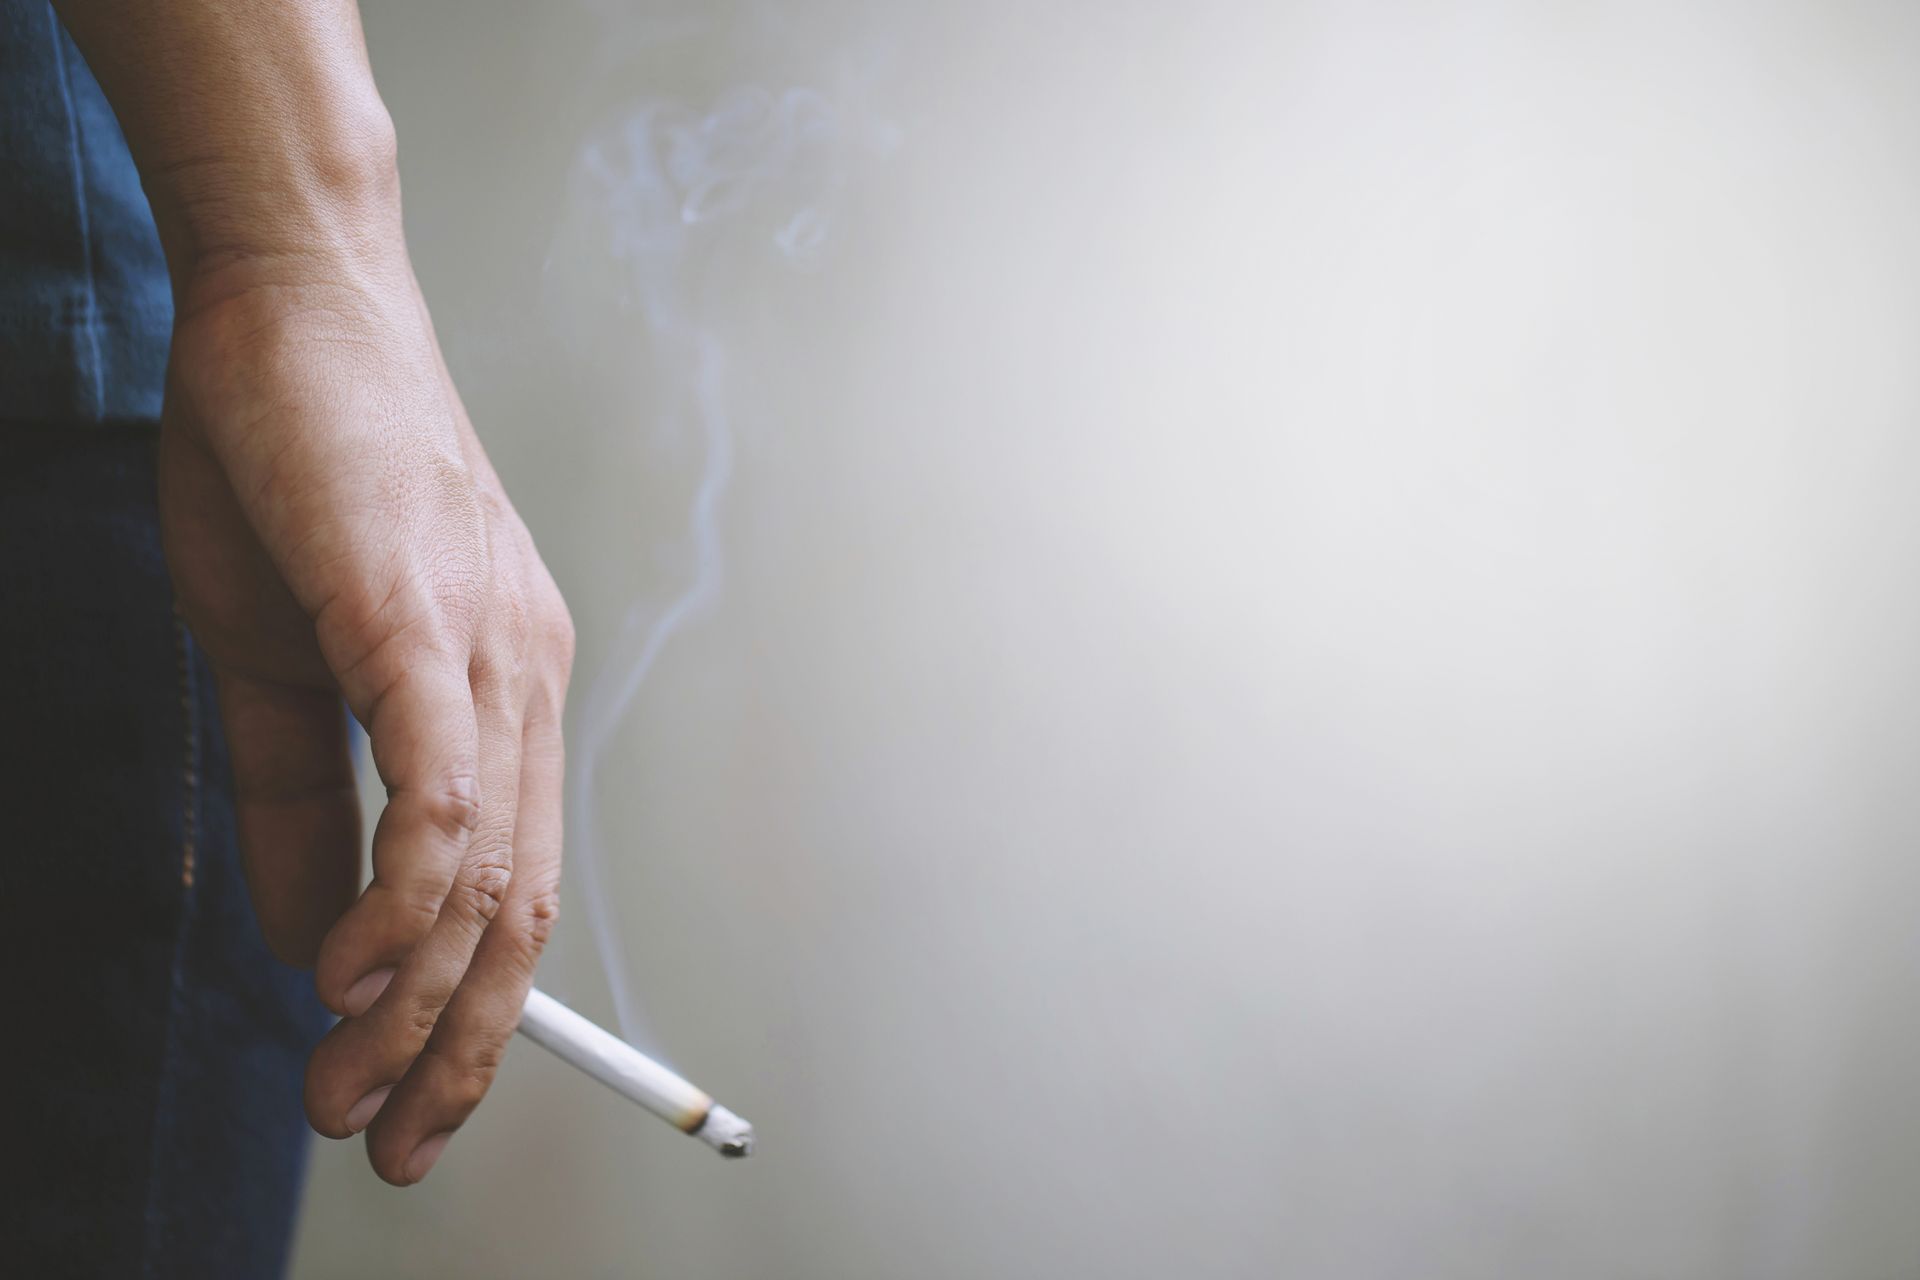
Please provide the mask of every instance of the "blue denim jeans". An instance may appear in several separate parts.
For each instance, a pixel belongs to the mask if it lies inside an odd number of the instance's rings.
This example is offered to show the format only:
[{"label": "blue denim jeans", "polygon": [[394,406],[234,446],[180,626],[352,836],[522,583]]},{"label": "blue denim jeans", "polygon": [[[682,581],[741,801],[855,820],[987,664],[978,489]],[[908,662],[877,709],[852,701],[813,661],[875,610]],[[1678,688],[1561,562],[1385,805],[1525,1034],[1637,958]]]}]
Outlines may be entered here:
[{"label": "blue denim jeans", "polygon": [[300,1099],[305,1058],[329,1022],[307,976],[275,961],[260,936],[236,854],[227,754],[207,667],[177,616],[157,534],[152,426],[0,424],[0,663],[4,663],[5,760],[0,779],[8,856],[0,880],[9,904],[4,1019],[7,1115],[0,1128],[8,1185],[0,1201],[0,1274],[26,1276],[274,1277],[283,1270],[309,1140]]}]

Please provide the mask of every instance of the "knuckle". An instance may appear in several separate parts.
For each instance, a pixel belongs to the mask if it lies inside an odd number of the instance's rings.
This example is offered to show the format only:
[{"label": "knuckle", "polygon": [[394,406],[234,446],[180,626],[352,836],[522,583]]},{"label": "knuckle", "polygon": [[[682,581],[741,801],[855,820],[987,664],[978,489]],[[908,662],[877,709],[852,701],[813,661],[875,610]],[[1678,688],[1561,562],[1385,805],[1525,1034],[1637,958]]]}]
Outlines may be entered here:
[{"label": "knuckle", "polygon": [[426,1051],[433,1065],[430,1078],[432,1092],[442,1106],[462,1117],[479,1105],[487,1093],[504,1057],[505,1046],[486,1037],[472,1037],[457,1046],[430,1045]]},{"label": "knuckle", "polygon": [[444,1087],[444,1098],[455,1111],[462,1114],[473,1111],[482,1102],[491,1085],[491,1073],[484,1076],[468,1071],[464,1071],[452,1077]]},{"label": "knuckle", "polygon": [[424,933],[439,917],[444,907],[447,895],[444,889],[419,887],[393,895],[401,925],[408,934]]},{"label": "knuckle", "polygon": [[468,865],[455,884],[463,907],[469,915],[483,923],[489,923],[496,918],[505,899],[511,880],[511,865],[496,859],[478,859]]},{"label": "knuckle", "polygon": [[531,975],[541,955],[550,941],[559,916],[559,900],[557,890],[542,889],[528,897],[515,914],[515,918],[505,940],[510,944],[512,960],[524,974]]},{"label": "knuckle", "polygon": [[536,951],[542,950],[550,940],[560,916],[560,898],[557,888],[547,888],[531,897],[528,908],[528,935]]},{"label": "knuckle", "polygon": [[473,1085],[472,1097],[475,1102],[486,1092],[503,1060],[506,1049],[504,1040],[490,1035],[475,1037],[467,1047],[464,1056],[462,1076]]},{"label": "knuckle", "polygon": [[453,774],[442,787],[424,797],[422,803],[425,818],[446,836],[463,841],[472,834],[479,824],[481,809],[480,786],[476,775],[465,771]]},{"label": "knuckle", "polygon": [[409,1043],[416,1046],[423,1045],[429,1041],[441,1013],[439,1008],[428,1005],[415,1005],[407,1010],[405,1022],[406,1029],[410,1037]]},{"label": "knuckle", "polygon": [[480,1105],[490,1088],[492,1077],[490,1072],[484,1075],[469,1071],[462,1071],[448,1077],[444,1084],[440,1086],[443,1104],[455,1115],[463,1119]]}]

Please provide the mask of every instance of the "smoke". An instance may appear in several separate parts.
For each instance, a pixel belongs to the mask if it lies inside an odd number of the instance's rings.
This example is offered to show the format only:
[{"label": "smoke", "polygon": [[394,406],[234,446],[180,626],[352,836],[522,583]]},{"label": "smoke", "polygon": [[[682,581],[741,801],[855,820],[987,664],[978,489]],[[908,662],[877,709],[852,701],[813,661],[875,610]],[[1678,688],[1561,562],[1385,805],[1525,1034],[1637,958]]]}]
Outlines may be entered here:
[{"label": "smoke", "polygon": [[672,639],[715,606],[722,593],[725,565],[721,518],[735,460],[735,430],[727,393],[728,349],[722,309],[706,285],[725,259],[766,254],[793,270],[812,271],[826,259],[855,159],[889,152],[898,135],[869,121],[857,91],[870,77],[843,78],[833,94],[809,87],[734,89],[703,110],[671,102],[642,102],[617,113],[615,123],[585,140],[571,173],[567,214],[546,265],[550,280],[565,276],[562,306],[578,305],[584,292],[627,318],[648,358],[650,437],[657,457],[697,450],[697,474],[676,559],[677,584],[660,598],[637,599],[580,701],[568,783],[569,872],[582,890],[588,923],[624,1038],[650,1042],[635,994],[606,870],[607,842],[595,804],[601,764]]}]

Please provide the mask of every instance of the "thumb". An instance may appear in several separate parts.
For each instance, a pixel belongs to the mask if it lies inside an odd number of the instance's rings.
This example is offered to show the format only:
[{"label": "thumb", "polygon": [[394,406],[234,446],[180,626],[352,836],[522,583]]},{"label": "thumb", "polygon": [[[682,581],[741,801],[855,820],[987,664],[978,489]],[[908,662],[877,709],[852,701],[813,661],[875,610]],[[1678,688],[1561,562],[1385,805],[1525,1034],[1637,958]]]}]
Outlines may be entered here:
[{"label": "thumb", "polygon": [[218,695],[230,750],[237,831],[247,882],[267,944],[282,961],[304,968],[313,966],[322,937],[357,896],[360,854],[360,814],[343,705],[333,690],[265,681],[227,669],[216,669]]}]

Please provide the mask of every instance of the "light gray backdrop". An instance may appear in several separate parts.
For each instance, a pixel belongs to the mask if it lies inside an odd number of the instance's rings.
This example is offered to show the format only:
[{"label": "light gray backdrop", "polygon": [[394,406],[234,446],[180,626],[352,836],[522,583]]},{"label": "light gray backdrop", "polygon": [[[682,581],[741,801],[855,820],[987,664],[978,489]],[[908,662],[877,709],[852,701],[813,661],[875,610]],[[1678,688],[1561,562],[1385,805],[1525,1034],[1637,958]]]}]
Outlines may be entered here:
[{"label": "light gray backdrop", "polygon": [[[399,128],[409,230],[425,290],[477,426],[573,606],[583,643],[569,738],[598,733],[590,795],[605,891],[642,1037],[761,1126],[763,1154],[727,1165],[523,1043],[425,1187],[384,1187],[354,1144],[318,1144],[297,1277],[1189,1277],[1881,1280],[1920,1275],[1920,802],[1920,483],[1920,8],[1860,0],[1762,4],[1001,3],[523,5],[369,2],[372,61]],[[617,1017],[576,875],[542,984],[604,1021]],[[696,583],[706,585],[622,712],[636,635]],[[705,476],[713,502],[711,575],[686,532]]]}]

